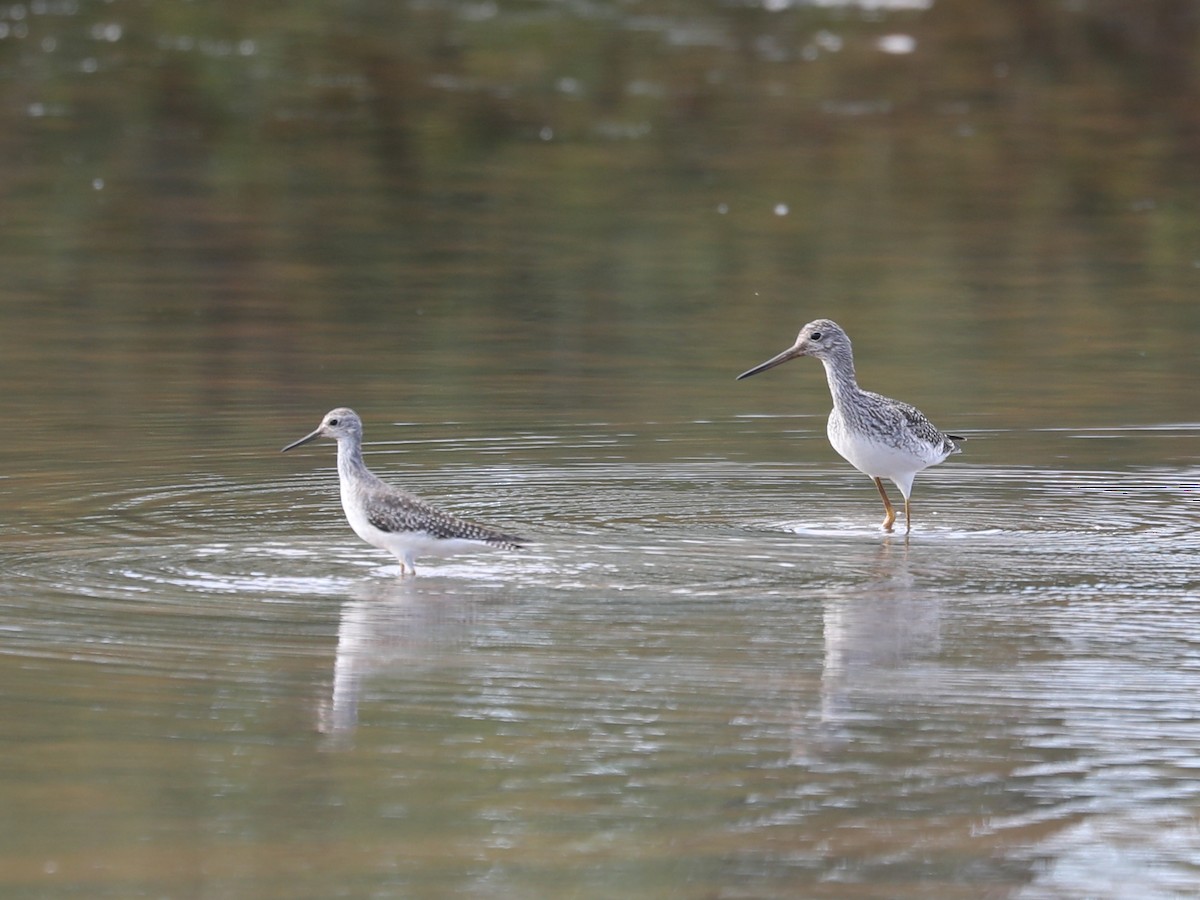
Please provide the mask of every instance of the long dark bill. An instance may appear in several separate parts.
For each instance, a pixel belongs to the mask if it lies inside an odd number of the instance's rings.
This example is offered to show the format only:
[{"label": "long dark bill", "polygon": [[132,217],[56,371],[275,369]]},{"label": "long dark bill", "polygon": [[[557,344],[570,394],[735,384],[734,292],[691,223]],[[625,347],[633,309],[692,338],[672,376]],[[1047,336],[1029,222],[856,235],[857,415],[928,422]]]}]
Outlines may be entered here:
[{"label": "long dark bill", "polygon": [[305,444],[320,437],[322,432],[318,429],[308,435],[282,448],[281,452],[285,452]]},{"label": "long dark bill", "polygon": [[744,372],[738,376],[736,380],[740,380],[755,375],[779,365],[801,355],[795,346],[793,346],[774,357]]}]

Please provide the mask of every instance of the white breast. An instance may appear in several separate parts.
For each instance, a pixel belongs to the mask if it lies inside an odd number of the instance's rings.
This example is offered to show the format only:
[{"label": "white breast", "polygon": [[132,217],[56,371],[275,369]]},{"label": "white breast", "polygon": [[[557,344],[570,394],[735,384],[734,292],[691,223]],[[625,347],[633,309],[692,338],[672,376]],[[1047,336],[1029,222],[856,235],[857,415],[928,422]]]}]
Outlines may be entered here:
[{"label": "white breast", "polygon": [[839,412],[835,409],[830,415],[827,428],[829,441],[836,451],[857,469],[872,478],[886,478],[894,482],[906,497],[910,495],[912,483],[916,473],[929,466],[940,462],[948,455],[940,452],[935,448],[922,446],[916,449],[929,451],[917,454],[909,447],[900,448],[884,442],[874,440],[860,432],[849,432]]},{"label": "white breast", "polygon": [[348,522],[354,532],[364,541],[378,548],[391,551],[387,541],[388,535],[369,523],[364,508],[355,502],[347,482],[343,479],[341,489],[341,496],[342,506]]}]

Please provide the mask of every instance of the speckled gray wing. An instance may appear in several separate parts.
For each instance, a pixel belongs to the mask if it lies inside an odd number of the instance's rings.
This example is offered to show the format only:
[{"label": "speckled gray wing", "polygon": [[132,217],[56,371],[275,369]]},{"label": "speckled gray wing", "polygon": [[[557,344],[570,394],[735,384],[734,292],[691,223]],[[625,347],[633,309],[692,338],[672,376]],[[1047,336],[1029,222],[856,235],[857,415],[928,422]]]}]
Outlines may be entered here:
[{"label": "speckled gray wing", "polygon": [[506,549],[519,549],[527,539],[499,531],[446,513],[410,495],[397,491],[390,491],[385,494],[377,494],[367,497],[364,505],[367,520],[373,527],[387,533],[412,532],[425,532],[439,539],[456,539],[478,541]]},{"label": "speckled gray wing", "polygon": [[913,433],[932,446],[941,446],[942,450],[949,454],[960,453],[961,449],[957,445],[952,437],[936,428],[923,413],[912,405],[898,401],[892,401],[893,405],[902,415]]},{"label": "speckled gray wing", "polygon": [[932,447],[941,447],[944,453],[950,454],[962,452],[955,442],[964,438],[945,434],[935,427],[921,411],[912,405],[872,392],[862,392],[879,411],[887,408],[893,411],[890,415],[894,415],[901,420],[906,427],[903,432]]}]

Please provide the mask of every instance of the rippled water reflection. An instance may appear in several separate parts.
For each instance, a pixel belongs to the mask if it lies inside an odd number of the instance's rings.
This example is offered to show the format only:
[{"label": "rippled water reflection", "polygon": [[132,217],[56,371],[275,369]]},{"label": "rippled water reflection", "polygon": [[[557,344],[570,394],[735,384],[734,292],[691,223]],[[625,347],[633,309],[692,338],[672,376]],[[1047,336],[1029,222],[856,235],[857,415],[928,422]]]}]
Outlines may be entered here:
[{"label": "rippled water reflection", "polygon": [[[1200,853],[1196,832],[1200,610],[1195,609],[1195,467],[1149,466],[994,468],[988,448],[1019,440],[1033,458],[1079,461],[1090,432],[974,434],[968,453],[918,479],[913,535],[882,535],[871,482],[830,459],[810,421],[761,418],[706,422],[569,426],[483,439],[454,424],[367,445],[372,467],[440,503],[531,533],[532,549],[427,563],[420,578],[396,579],[394,561],[356,540],[340,516],[331,453],[263,458],[262,475],[83,485],[57,502],[68,533],[28,532],[8,542],[1,593],[6,716],[13,740],[6,779],[12,820],[64,818],[56,838],[12,831],[3,867],[32,897],[41,885],[88,885],[92,897],[176,892],[202,871],[214,891],[254,896],[344,896],[370,892],[536,896],[885,896],[1170,896],[1196,879]],[[1147,457],[1167,458],[1194,425],[1136,431]]]},{"label": "rippled water reflection", "polygon": [[[5,409],[0,455],[0,896],[7,898],[296,897],[1155,898],[1187,894],[1197,881],[1197,578],[1196,333],[1200,25],[1185,3],[844,2],[632,3],[87,4],[40,0],[0,5],[0,397]],[[822,433],[828,400],[816,365],[748,387],[732,380],[821,315],[852,333],[863,385],[917,403],[941,425],[971,434],[966,453],[917,479],[913,535],[881,535],[875,489],[833,455]],[[528,551],[426,562],[421,578],[398,581],[394,561],[357,540],[339,514],[331,448],[279,455],[327,409],[349,403],[365,416],[372,467],[438,503],[536,537]]]}]

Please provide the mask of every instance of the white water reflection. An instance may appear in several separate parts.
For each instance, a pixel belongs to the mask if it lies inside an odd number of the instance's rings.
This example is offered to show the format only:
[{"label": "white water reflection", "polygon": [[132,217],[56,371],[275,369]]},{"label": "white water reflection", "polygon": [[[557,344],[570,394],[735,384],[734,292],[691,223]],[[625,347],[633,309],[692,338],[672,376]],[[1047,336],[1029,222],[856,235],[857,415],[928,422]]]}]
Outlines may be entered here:
[{"label": "white water reflection", "polygon": [[1171,900],[1194,895],[1200,874],[1200,844],[1194,802],[1173,804],[1143,804],[1112,813],[1092,815],[1033,845],[1025,854],[1032,863],[1030,884],[1013,893],[1014,900],[1084,900],[1088,898],[1156,900]]},{"label": "white water reflection", "polygon": [[452,657],[465,651],[470,646],[478,619],[477,606],[479,600],[472,596],[464,600],[462,588],[442,578],[426,577],[372,579],[354,591],[355,598],[342,605],[331,688],[328,700],[320,705],[317,728],[324,733],[347,735],[358,726],[358,709],[366,677],[374,673],[403,678],[431,659],[441,666],[448,665]]},{"label": "white water reflection", "polygon": [[824,599],[824,661],[822,669],[820,719],[824,725],[834,727],[857,716],[854,709],[855,697],[885,687],[889,693],[895,691],[910,666],[937,655],[941,645],[941,596],[921,586],[909,569],[907,541],[890,538],[879,544],[872,579],[852,590],[841,591]]}]

